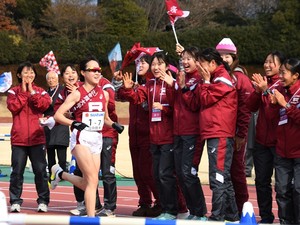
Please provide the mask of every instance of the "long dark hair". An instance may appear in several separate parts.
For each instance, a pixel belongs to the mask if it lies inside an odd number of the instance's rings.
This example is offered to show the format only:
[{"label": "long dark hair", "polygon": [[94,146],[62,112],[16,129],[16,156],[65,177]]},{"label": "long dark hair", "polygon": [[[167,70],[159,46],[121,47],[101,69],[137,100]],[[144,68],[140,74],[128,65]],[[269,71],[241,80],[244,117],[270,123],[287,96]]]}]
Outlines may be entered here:
[{"label": "long dark hair", "polygon": [[233,60],[232,64],[230,65],[231,73],[232,73],[237,70],[241,70],[241,72],[242,72],[246,75],[248,76],[248,73],[245,67],[239,64],[239,59],[237,54],[229,53],[231,56]]},{"label": "long dark hair", "polygon": [[229,66],[228,63],[223,60],[219,52],[214,48],[207,48],[198,54],[197,60],[203,60],[209,62],[211,62],[213,60],[215,61],[217,65],[224,65],[225,69],[230,73],[230,71],[231,71]]}]

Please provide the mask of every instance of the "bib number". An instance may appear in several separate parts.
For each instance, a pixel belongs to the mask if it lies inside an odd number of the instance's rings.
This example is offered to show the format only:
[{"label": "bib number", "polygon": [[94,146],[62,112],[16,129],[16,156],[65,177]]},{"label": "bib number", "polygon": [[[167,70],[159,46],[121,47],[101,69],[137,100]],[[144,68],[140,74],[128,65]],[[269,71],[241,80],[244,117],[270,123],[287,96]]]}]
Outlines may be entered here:
[{"label": "bib number", "polygon": [[104,118],[105,112],[83,112],[82,115],[82,122],[88,125],[90,127],[86,128],[86,129],[90,131],[101,131],[103,128],[104,122]]},{"label": "bib number", "polygon": [[152,109],[151,122],[158,122],[162,120],[161,115],[161,110],[157,109]]}]

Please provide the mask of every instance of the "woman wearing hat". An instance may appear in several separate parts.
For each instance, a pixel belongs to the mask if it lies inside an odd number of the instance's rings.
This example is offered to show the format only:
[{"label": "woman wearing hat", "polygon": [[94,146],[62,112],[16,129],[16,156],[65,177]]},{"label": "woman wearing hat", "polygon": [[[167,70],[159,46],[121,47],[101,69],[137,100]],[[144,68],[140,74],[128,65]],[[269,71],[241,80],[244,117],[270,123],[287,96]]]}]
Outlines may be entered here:
[{"label": "woman wearing hat", "polygon": [[246,100],[249,96],[254,90],[253,86],[250,80],[247,75],[247,71],[243,67],[239,65],[239,61],[236,47],[230,38],[223,38],[220,42],[216,47],[217,50],[220,54],[224,61],[228,63],[230,67],[231,71],[230,75],[231,75],[234,85],[237,91],[238,99],[238,107],[236,124],[235,143],[231,168],[231,177],[233,185],[235,192],[235,197],[240,216],[242,212],[243,204],[248,201],[249,196],[247,187],[247,183],[245,171],[245,152],[246,140],[248,131],[248,127],[251,115],[250,111],[246,105]]}]

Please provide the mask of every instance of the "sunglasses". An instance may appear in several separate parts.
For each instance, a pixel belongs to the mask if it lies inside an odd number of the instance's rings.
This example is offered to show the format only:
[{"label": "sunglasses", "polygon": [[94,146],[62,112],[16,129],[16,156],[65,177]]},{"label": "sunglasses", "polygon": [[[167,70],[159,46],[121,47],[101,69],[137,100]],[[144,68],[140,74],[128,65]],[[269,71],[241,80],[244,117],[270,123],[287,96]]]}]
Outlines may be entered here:
[{"label": "sunglasses", "polygon": [[84,71],[91,72],[95,72],[93,73],[97,72],[101,73],[102,71],[101,67],[95,67],[91,68],[88,68]]}]

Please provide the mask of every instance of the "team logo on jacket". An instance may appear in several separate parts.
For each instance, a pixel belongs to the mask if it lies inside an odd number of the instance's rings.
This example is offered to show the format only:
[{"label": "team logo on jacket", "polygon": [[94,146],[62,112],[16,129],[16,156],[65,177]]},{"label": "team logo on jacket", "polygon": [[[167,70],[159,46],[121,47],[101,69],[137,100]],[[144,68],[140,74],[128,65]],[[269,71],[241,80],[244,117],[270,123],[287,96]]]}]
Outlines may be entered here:
[{"label": "team logo on jacket", "polygon": [[300,96],[298,95],[294,96],[291,100],[290,103],[296,105],[298,103],[299,103]]}]

